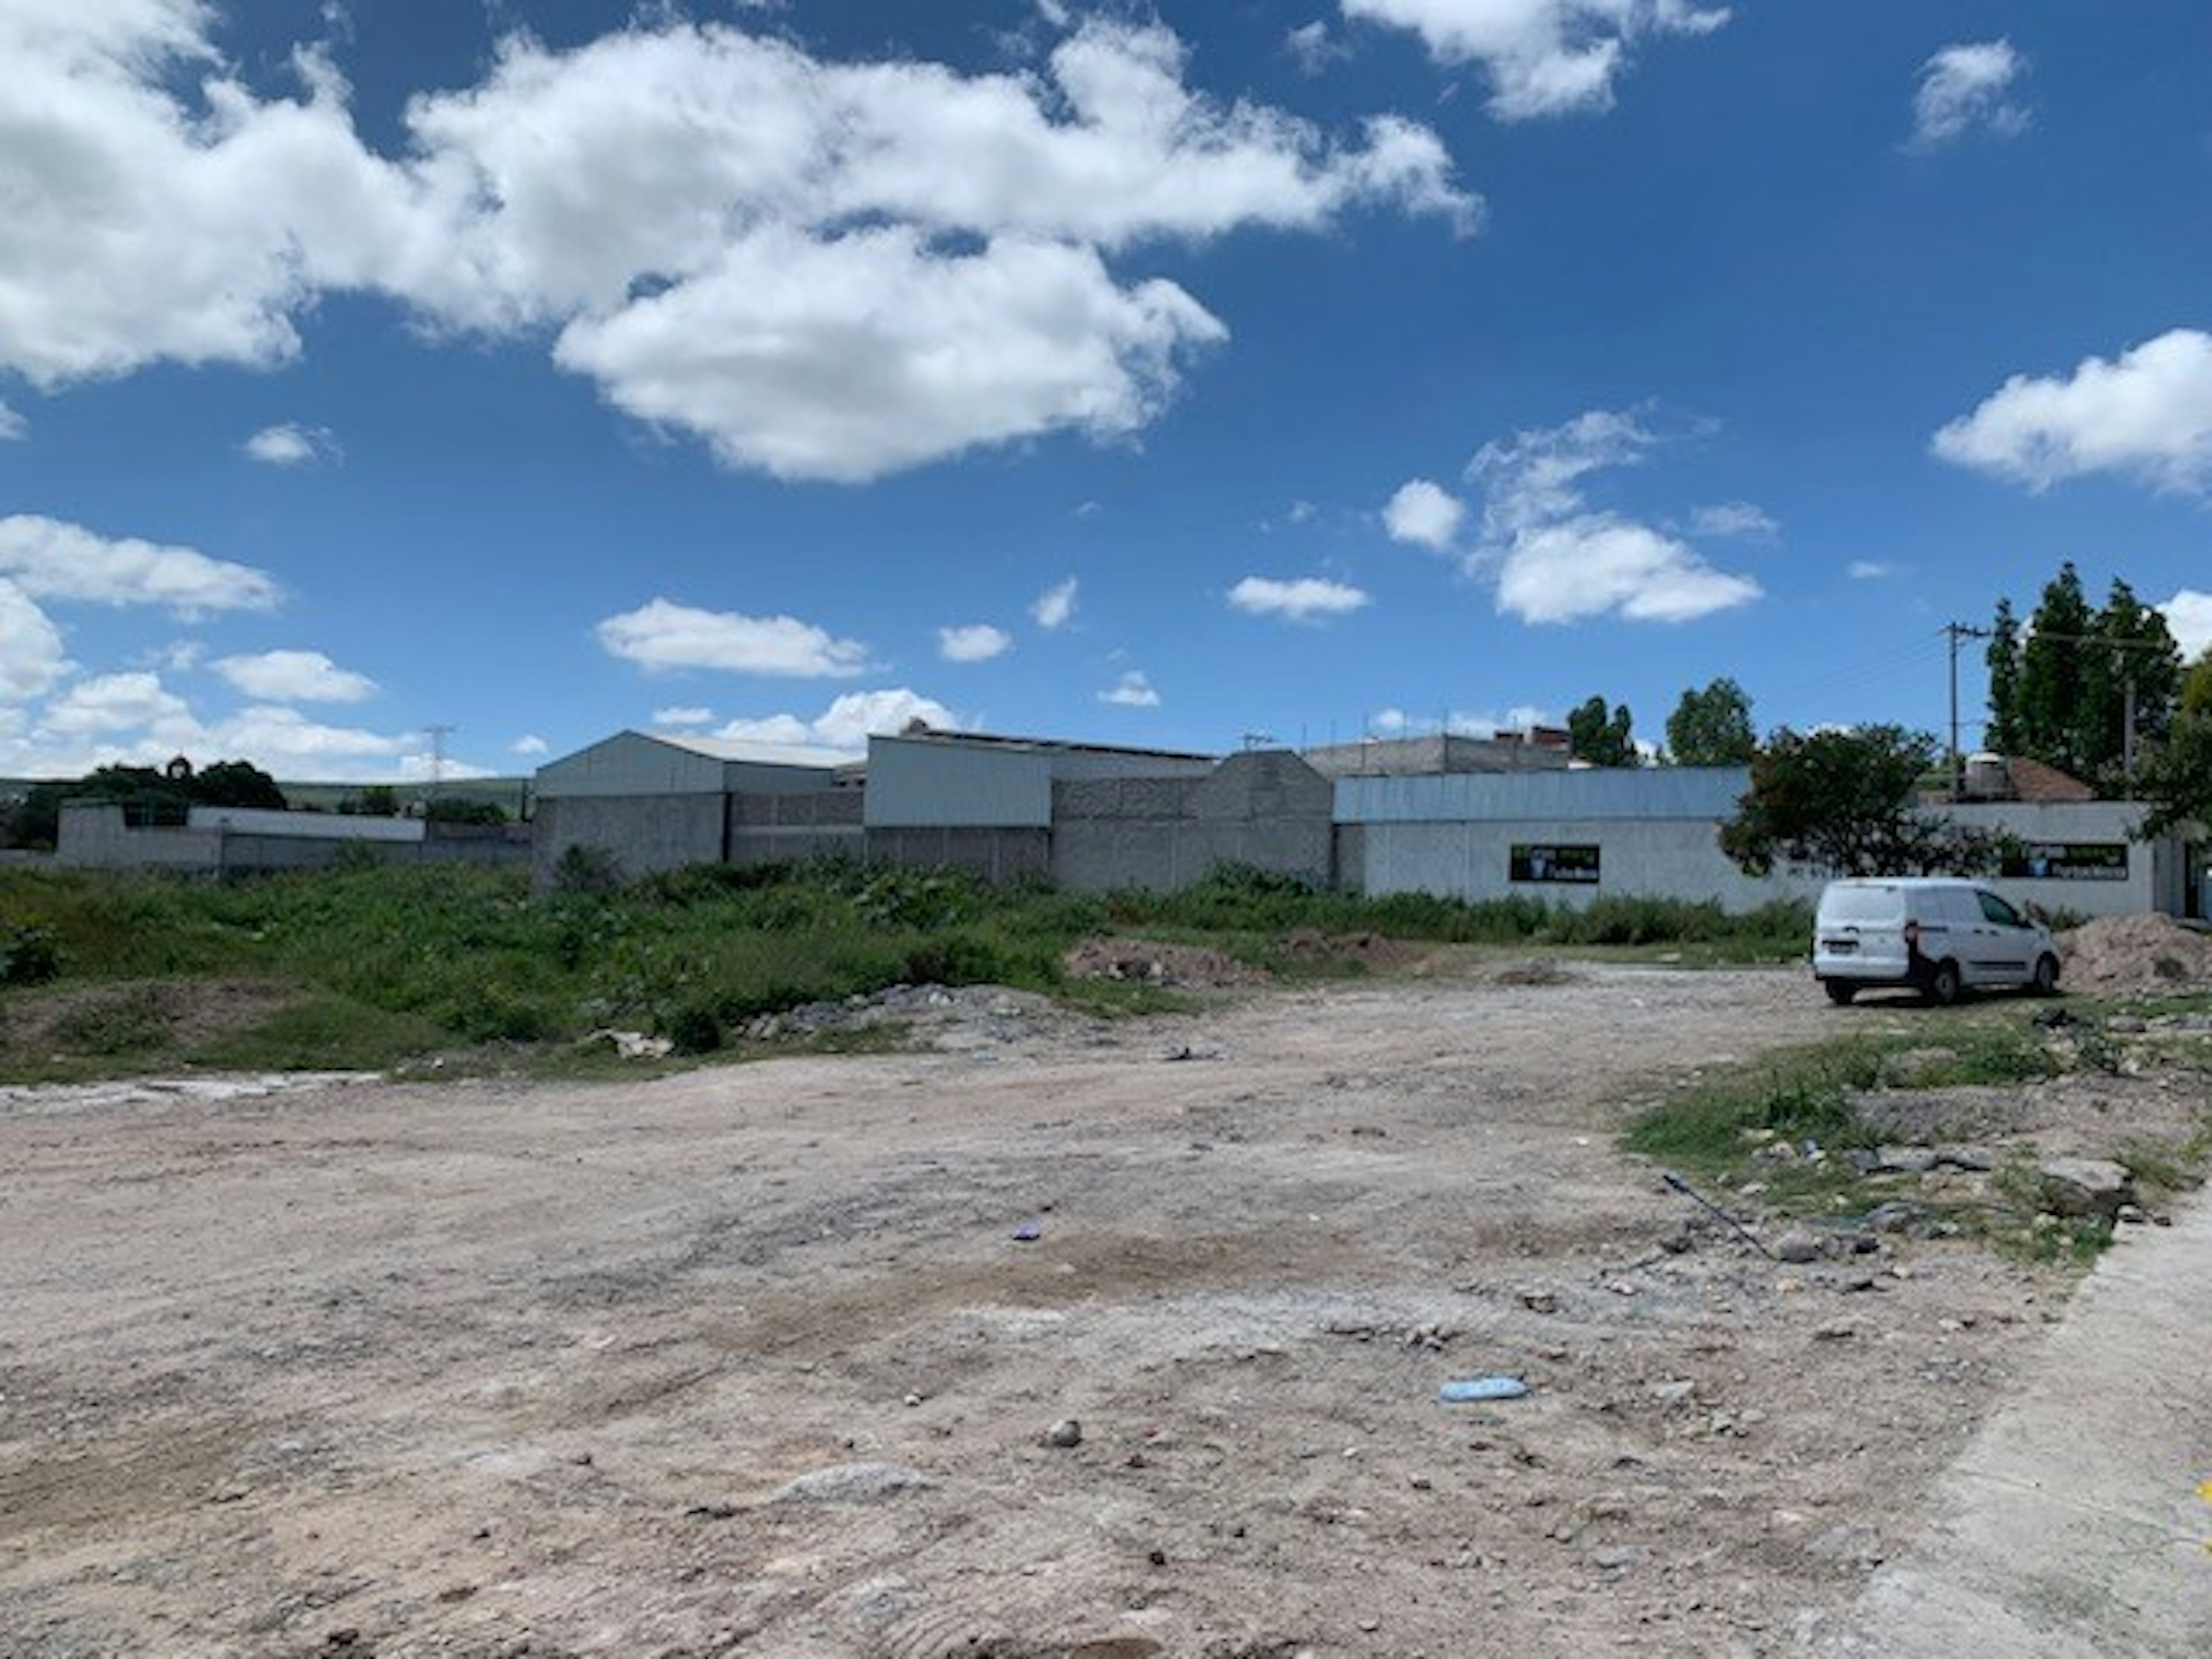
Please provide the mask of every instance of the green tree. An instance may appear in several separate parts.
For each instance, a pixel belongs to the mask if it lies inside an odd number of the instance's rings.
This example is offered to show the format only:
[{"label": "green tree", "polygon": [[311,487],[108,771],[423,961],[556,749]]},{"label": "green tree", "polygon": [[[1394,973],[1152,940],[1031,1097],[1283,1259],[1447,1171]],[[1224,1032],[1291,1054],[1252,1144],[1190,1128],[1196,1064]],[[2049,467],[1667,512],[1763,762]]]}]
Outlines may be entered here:
[{"label": "green tree", "polygon": [[1666,725],[1668,755],[1673,763],[1686,766],[1723,766],[1745,764],[1753,759],[1758,749],[1749,697],[1734,679],[1724,677],[1714,679],[1702,690],[1686,690]]},{"label": "green tree", "polygon": [[1996,849],[1993,840],[1918,807],[1918,784],[1936,763],[1938,750],[1934,738],[1891,725],[1800,734],[1784,727],[1774,733],[1751,763],[1751,788],[1739,799],[1736,815],[1720,827],[1719,843],[1723,853],[1748,874],[1765,876],[1780,864],[1831,877],[1981,872],[1994,864]]},{"label": "green tree", "polygon": [[1626,702],[1613,709],[1601,696],[1594,696],[1567,715],[1571,757],[1601,767],[1634,767],[1641,763],[1632,738],[1632,715]]},{"label": "green tree", "polygon": [[2183,715],[2201,714],[2212,715],[2212,649],[2208,649],[2191,664],[2184,675],[2178,699],[2177,719]]},{"label": "green tree", "polygon": [[2008,598],[2001,597],[1997,602],[1987,652],[1989,720],[1984,732],[1984,747],[2001,755],[2010,756],[2025,753],[2020,716],[2021,644],[2018,623]]},{"label": "green tree", "polygon": [[285,810],[289,803],[271,775],[246,761],[220,761],[191,775],[185,781],[190,799],[194,804],[228,807]]},{"label": "green tree", "polygon": [[2176,711],[2182,679],[2181,659],[2162,614],[2138,600],[2125,580],[2114,580],[2102,609],[2091,610],[2075,567],[2069,562],[2045,587],[2023,639],[2012,623],[2008,604],[2000,601],[1989,653],[1990,710],[1989,746],[2045,762],[2114,793],[2124,784],[2130,732],[2140,742],[2154,743],[2165,736]]},{"label": "green tree", "polygon": [[[2147,748],[2136,776],[2137,794],[2151,806],[2138,833],[2146,838],[2179,829],[2212,824],[2212,657],[2193,668],[2182,710],[2175,716],[2164,737]],[[2203,687],[2203,701],[2193,708],[2186,702],[2188,691]]]}]

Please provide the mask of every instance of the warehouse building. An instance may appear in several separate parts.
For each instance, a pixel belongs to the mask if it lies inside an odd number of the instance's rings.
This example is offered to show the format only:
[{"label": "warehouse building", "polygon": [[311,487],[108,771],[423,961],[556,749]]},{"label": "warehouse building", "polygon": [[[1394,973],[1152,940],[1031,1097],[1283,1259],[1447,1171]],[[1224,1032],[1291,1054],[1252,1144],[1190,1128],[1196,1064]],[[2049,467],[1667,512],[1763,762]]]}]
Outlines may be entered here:
[{"label": "warehouse building", "polygon": [[[1305,757],[1279,749],[1207,755],[916,728],[871,739],[866,763],[836,752],[627,732],[546,767],[538,775],[537,875],[550,884],[569,848],[589,847],[629,877],[697,862],[747,864],[826,854],[972,871],[994,881],[1039,876],[1072,890],[1185,887],[1223,863],[1245,865],[1373,896],[1419,891],[1474,901],[1521,896],[1576,906],[1610,895],[1711,901],[1733,912],[1818,892],[1820,878],[1791,871],[1750,878],[1721,854],[1717,834],[1750,785],[1740,768],[1594,769],[1564,765],[1546,745],[1443,738],[1345,746]],[[2198,911],[2202,853],[2178,836],[2137,841],[2143,807],[2103,800],[2048,769],[1977,763],[1972,797],[1939,808],[2007,838],[2014,850],[1999,879],[2021,899],[2082,915]],[[1423,762],[1455,769],[1415,773]]]}]

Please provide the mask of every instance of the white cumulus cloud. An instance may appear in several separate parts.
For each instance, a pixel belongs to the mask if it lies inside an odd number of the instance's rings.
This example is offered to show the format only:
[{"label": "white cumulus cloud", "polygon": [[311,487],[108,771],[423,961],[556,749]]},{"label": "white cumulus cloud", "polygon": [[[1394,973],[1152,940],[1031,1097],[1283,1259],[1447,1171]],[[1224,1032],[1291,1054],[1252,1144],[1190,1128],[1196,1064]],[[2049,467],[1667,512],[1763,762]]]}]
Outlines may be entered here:
[{"label": "white cumulus cloud", "polygon": [[1161,704],[1161,697],[1143,672],[1132,670],[1123,672],[1114,685],[1098,694],[1098,701],[1111,705],[1131,708],[1155,708]]},{"label": "white cumulus cloud", "polygon": [[1039,595],[1031,606],[1030,614],[1037,626],[1048,631],[1058,630],[1072,620],[1076,610],[1079,588],[1078,578],[1071,576],[1052,586]]},{"label": "white cumulus cloud", "polygon": [[1399,487],[1383,509],[1383,520],[1388,533],[1395,540],[1425,546],[1437,551],[1449,551],[1465,520],[1466,504],[1431,480],[1416,478]]},{"label": "white cumulus cloud", "polygon": [[1501,120],[1517,120],[1608,109],[1614,100],[1614,84],[1627,68],[1632,49],[1648,36],[1710,34],[1729,21],[1728,8],[1695,5],[1689,0],[1340,0],[1345,17],[1416,32],[1433,58],[1443,64],[1480,64],[1492,83],[1491,112]]},{"label": "white cumulus cloud", "polygon": [[246,566],[215,560],[192,549],[158,544],[135,538],[111,539],[82,526],[40,516],[20,514],[0,519],[0,574],[36,600],[119,605],[160,605],[185,618],[230,611],[267,611],[276,606],[277,586],[266,574]]},{"label": "white cumulus cloud", "polygon": [[[783,477],[857,481],[985,447],[1062,432],[1113,438],[1145,425],[1175,392],[1189,358],[1225,337],[1203,301],[1173,283],[1121,270],[1125,253],[1167,238],[1197,244],[1243,227],[1316,232],[1357,207],[1438,217],[1463,233],[1480,215],[1432,130],[1389,114],[1334,134],[1278,108],[1194,88],[1184,42],[1158,22],[1079,17],[1036,70],[972,74],[906,56],[831,61],[775,36],[650,6],[623,28],[561,49],[519,30],[500,40],[475,84],[416,93],[392,156],[362,141],[333,47],[297,51],[272,92],[222,56],[220,10],[195,0],[104,0],[68,6],[0,3],[0,131],[9,134],[9,236],[0,240],[0,365],[47,387],[165,362],[271,366],[301,354],[302,320],[326,294],[387,295],[439,331],[553,339],[556,362],[592,380],[612,406],[703,441],[726,465]],[[274,429],[269,458],[294,464],[311,434]]]},{"label": "white cumulus cloud", "polygon": [[279,467],[296,467],[337,459],[340,452],[333,434],[328,428],[289,422],[265,427],[248,438],[241,447],[248,458],[262,464]]},{"label": "white cumulus cloud", "polygon": [[1306,622],[1348,614],[1370,604],[1370,596],[1358,587],[1314,576],[1287,580],[1249,575],[1235,584],[1227,595],[1232,607],[1250,615],[1277,617],[1294,622]]},{"label": "white cumulus cloud", "polygon": [[353,702],[367,700],[378,693],[377,683],[365,675],[339,667],[326,655],[319,652],[286,649],[217,659],[209,666],[235,688],[251,696],[275,702]]},{"label": "white cumulus cloud", "polygon": [[2185,662],[2193,662],[2212,649],[2212,593],[2183,588],[2156,607],[2162,614]]},{"label": "white cumulus cloud", "polygon": [[538,758],[550,752],[550,744],[541,736],[532,733],[522,735],[507,746],[509,752],[520,757],[527,758]]},{"label": "white cumulus cloud", "polygon": [[1468,561],[1470,570],[1495,572],[1498,609],[1530,623],[1560,623],[1611,613],[1630,621],[1682,622],[1749,603],[1762,592],[1751,578],[1719,570],[1689,544],[1649,525],[1588,505],[1587,483],[1592,474],[1638,462],[1661,439],[1632,414],[1593,410],[1557,428],[1522,432],[1483,447],[1468,468],[1485,489],[1482,543]]},{"label": "white cumulus cloud", "polygon": [[2166,493],[2201,494],[2212,488],[2212,333],[2179,327],[2130,349],[2115,360],[2088,357],[2066,378],[2014,375],[1969,414],[1941,428],[1933,440],[1934,453],[1945,460],[2013,480],[2039,492],[2069,478],[2101,472],[2133,478]]},{"label": "white cumulus cloud", "polygon": [[652,724],[657,727],[675,729],[710,725],[714,718],[714,710],[704,706],[672,706],[655,709],[652,715]]},{"label": "white cumulus cloud", "polygon": [[2007,40],[1951,45],[1933,54],[1922,66],[1914,102],[1914,129],[1909,146],[1921,149],[1939,148],[1979,127],[2008,137],[2025,131],[2031,121],[2027,110],[2008,96],[2026,70],[2025,61]]},{"label": "white cumulus cloud", "polygon": [[653,672],[707,669],[796,678],[852,678],[868,671],[868,648],[859,641],[836,638],[821,628],[787,616],[760,617],[698,609],[656,598],[635,611],[604,619],[597,628],[599,641],[609,653]]},{"label": "white cumulus cloud", "polygon": [[61,680],[71,669],[61,634],[46,613],[14,581],[0,576],[0,701],[15,701],[40,695]]},{"label": "white cumulus cloud", "polygon": [[840,695],[821,714],[810,718],[787,714],[732,720],[717,735],[750,741],[823,747],[854,754],[865,752],[868,736],[896,734],[917,720],[937,730],[957,730],[957,716],[939,702],[903,687]]},{"label": "white cumulus cloud", "polygon": [[1014,647],[1011,635],[991,624],[976,623],[941,627],[938,631],[939,654],[948,662],[969,663],[990,660],[1008,653]]},{"label": "white cumulus cloud", "polygon": [[19,441],[27,436],[28,422],[21,414],[9,407],[3,400],[0,400],[0,441]]}]

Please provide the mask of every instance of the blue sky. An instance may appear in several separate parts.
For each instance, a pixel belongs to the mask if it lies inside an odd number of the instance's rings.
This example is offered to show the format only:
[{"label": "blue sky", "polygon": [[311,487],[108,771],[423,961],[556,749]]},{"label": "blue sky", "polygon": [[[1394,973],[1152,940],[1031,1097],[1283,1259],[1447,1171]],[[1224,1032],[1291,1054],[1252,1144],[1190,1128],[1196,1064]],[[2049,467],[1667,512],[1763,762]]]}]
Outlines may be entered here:
[{"label": "blue sky", "polygon": [[593,0],[0,0],[0,775],[69,775],[100,761],[247,757],[288,778],[420,777],[438,726],[451,771],[515,772],[630,726],[853,747],[917,715],[940,725],[1199,750],[1556,720],[1592,694],[1629,703],[1650,740],[1684,690],[1732,675],[1761,726],[1945,720],[1945,623],[1985,623],[2000,594],[2026,611],[2063,559],[2162,606],[2192,654],[2212,627],[2212,28],[2200,1],[1389,0],[604,4]]}]

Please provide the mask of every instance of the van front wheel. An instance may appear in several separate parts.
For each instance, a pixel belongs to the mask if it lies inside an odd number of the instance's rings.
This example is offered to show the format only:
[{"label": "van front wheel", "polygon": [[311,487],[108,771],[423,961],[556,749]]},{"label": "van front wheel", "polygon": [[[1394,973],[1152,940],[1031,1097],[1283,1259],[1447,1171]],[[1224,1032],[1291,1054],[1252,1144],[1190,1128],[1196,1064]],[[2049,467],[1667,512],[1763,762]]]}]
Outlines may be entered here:
[{"label": "van front wheel", "polygon": [[2034,994],[2046,997],[2055,995],[2057,990],[2060,974],[2060,965],[2056,957],[2045,952],[2037,962],[2032,983]]}]

